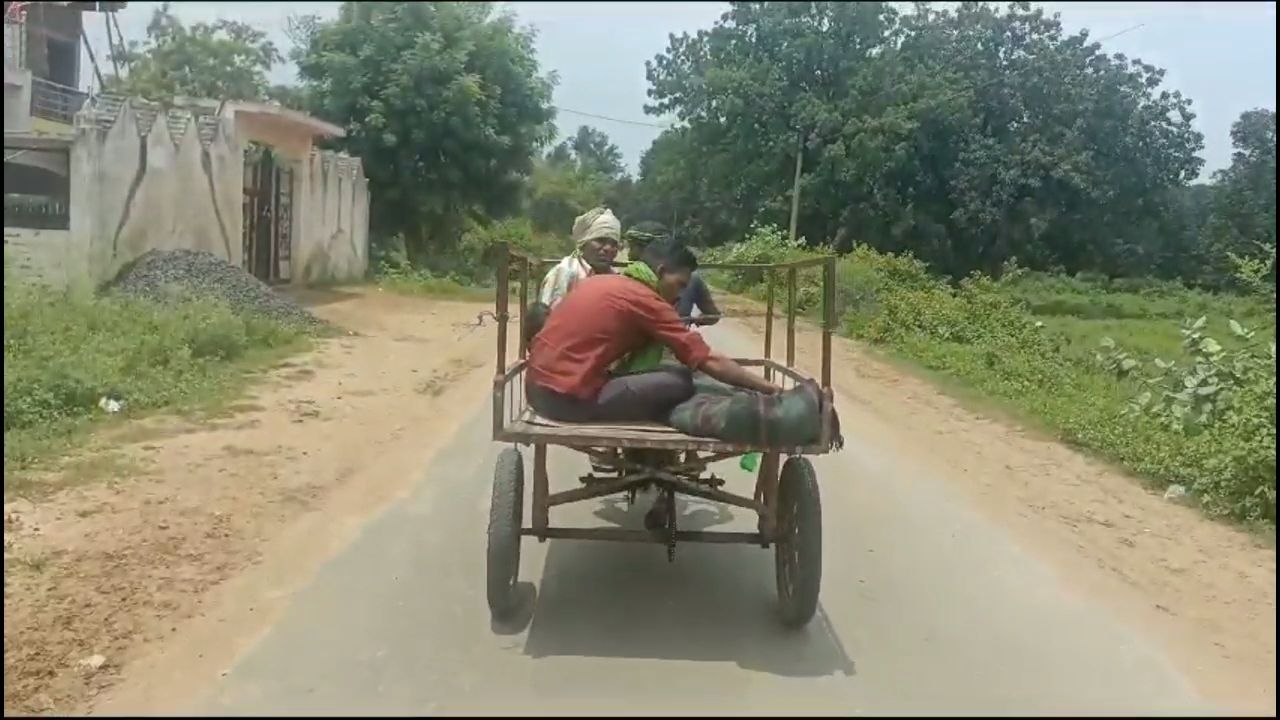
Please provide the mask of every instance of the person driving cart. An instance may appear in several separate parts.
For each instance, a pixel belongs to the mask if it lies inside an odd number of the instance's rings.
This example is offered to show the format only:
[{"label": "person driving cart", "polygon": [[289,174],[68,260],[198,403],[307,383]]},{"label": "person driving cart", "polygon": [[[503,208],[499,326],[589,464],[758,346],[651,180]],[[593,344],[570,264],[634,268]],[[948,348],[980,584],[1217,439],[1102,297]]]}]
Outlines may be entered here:
[{"label": "person driving cart", "polygon": [[[576,281],[574,291],[563,296],[533,339],[528,358],[526,398],[534,410],[545,417],[562,422],[664,422],[671,409],[694,395],[692,370],[698,370],[729,385],[770,395],[782,389],[711,349],[702,337],[685,326],[673,305],[697,268],[696,256],[681,243],[669,239],[650,243],[620,273],[595,275]],[[669,349],[681,366],[660,366],[664,347]]]}]

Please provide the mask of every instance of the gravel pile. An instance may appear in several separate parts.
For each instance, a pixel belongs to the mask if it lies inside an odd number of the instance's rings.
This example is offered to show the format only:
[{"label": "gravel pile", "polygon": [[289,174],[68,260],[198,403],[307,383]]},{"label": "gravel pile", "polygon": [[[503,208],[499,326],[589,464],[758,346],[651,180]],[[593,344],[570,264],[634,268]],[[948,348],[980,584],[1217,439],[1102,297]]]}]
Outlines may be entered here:
[{"label": "gravel pile", "polygon": [[275,292],[268,286],[245,271],[207,252],[182,249],[170,251],[151,250],[123,268],[111,285],[110,291],[164,303],[178,297],[212,298],[225,302],[234,312],[268,317],[286,323],[318,329],[326,324],[288,298]]}]

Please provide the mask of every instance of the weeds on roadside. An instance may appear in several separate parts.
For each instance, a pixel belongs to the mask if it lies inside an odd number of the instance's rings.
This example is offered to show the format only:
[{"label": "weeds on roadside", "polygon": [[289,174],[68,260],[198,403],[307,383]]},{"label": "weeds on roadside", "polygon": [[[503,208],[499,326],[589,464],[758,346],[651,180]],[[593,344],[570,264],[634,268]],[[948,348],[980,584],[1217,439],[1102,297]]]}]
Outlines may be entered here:
[{"label": "weeds on roadside", "polygon": [[10,486],[10,470],[26,466],[65,447],[76,434],[99,420],[161,409],[193,407],[224,396],[249,369],[256,368],[306,346],[305,331],[265,318],[236,315],[227,306],[204,300],[187,300],[166,305],[112,296],[97,297],[60,292],[6,279],[4,294],[4,412],[6,489]]},{"label": "weeds on roadside", "polygon": [[405,295],[425,296],[446,299],[469,300],[483,300],[492,298],[493,289],[470,284],[452,275],[438,276],[427,270],[420,270],[405,266],[386,265],[378,270],[376,282],[380,288],[392,292]]},{"label": "weeds on roadside", "polygon": [[513,218],[482,225],[474,224],[463,232],[457,243],[440,251],[416,265],[411,263],[402,238],[391,239],[378,254],[376,269],[376,282],[387,290],[400,293],[466,300],[480,300],[493,297],[496,258],[493,249],[496,243],[505,242],[515,249],[543,258],[556,258],[571,251],[569,238],[538,233],[527,219]]}]

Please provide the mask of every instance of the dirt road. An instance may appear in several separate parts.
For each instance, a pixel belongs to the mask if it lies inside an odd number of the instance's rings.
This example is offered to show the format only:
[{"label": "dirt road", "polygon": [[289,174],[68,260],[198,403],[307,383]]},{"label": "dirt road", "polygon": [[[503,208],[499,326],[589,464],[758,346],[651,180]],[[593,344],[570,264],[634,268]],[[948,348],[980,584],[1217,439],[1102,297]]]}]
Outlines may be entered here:
[{"label": "dirt road", "polygon": [[[718,713],[1193,713],[1203,711],[1275,712],[1275,553],[1244,536],[1143,491],[1130,480],[1053,443],[968,412],[924,384],[837,341],[837,389],[847,446],[842,453],[817,460],[824,501],[825,574],[820,615],[803,634],[787,634],[773,621],[772,554],[753,547],[685,545],[670,566],[661,547],[566,542],[525,542],[521,577],[530,583],[530,613],[518,627],[490,627],[483,589],[484,530],[495,447],[488,439],[491,329],[464,334],[440,327],[443,316],[473,318],[476,307],[431,306],[437,317],[422,316],[423,305],[383,298],[373,321],[361,303],[334,303],[374,326],[332,354],[314,378],[294,381],[293,391],[322,398],[325,373],[379,378],[361,413],[316,424],[327,429],[295,440],[324,459],[302,469],[268,451],[239,465],[239,485],[285,470],[324,485],[306,510],[254,513],[263,545],[247,543],[230,570],[192,590],[188,611],[155,611],[164,624],[141,646],[120,642],[123,682],[96,697],[97,713],[585,714]],[[607,501],[557,509],[556,522],[588,525],[638,524],[644,508]],[[737,512],[692,502],[683,508],[682,528],[750,529],[753,523]],[[712,342],[735,353],[757,355],[758,321],[749,319],[708,330]],[[568,488],[586,464],[571,452],[551,452],[553,485]],[[456,368],[452,384],[407,379],[423,367]],[[215,517],[191,512],[183,540],[217,528]],[[816,364],[816,335],[800,333],[801,365]],[[751,481],[731,463],[717,470],[740,490]],[[248,431],[242,442],[271,442],[269,434]],[[246,513],[263,503],[250,497],[242,505]],[[6,646],[11,643],[6,588]]]},{"label": "dirt road", "polygon": [[[168,657],[168,671],[125,686],[102,711],[125,712],[140,708],[217,713],[645,713],[682,711],[700,713],[1187,713],[1233,710],[1275,712],[1275,555],[1246,537],[1143,493],[1132,482],[1054,445],[971,415],[920,384],[838,343],[841,412],[848,444],[843,453],[818,460],[825,504],[825,575],[820,616],[804,634],[786,634],[772,621],[772,556],[754,547],[683,546],[670,566],[661,548],[568,542],[526,543],[521,577],[531,583],[528,623],[515,628],[491,628],[483,592],[484,530],[494,454],[483,392],[455,405],[459,428],[405,496],[374,519],[303,587],[246,651],[218,665],[196,657],[199,643]],[[587,525],[636,524],[643,508],[605,502],[557,509],[557,519]],[[682,528],[750,529],[742,514],[694,502],[683,508]],[[709,330],[714,343],[737,353],[755,354],[750,321]],[[552,451],[553,485],[568,487],[586,466],[572,453]],[[720,471],[741,489],[751,481],[730,464]],[[816,360],[811,336],[801,335],[801,358]]]}]

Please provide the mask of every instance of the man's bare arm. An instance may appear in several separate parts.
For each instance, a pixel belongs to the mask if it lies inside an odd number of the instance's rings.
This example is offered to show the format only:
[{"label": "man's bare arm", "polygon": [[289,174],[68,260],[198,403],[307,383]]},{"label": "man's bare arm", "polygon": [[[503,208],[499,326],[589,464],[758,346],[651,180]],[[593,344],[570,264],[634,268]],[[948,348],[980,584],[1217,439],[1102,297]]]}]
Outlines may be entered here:
[{"label": "man's bare arm", "polygon": [[695,324],[705,326],[713,325],[719,322],[721,314],[712,297],[709,287],[700,275],[696,279],[699,286],[695,301],[701,315],[695,320]]},{"label": "man's bare arm", "polygon": [[774,394],[782,391],[780,387],[747,370],[732,359],[718,353],[714,352],[702,363],[699,369],[716,379],[734,386],[767,394]]}]

